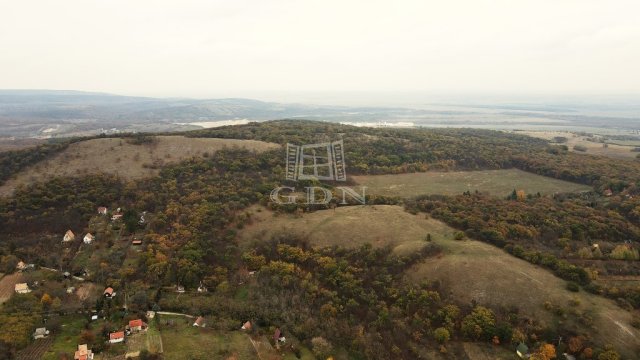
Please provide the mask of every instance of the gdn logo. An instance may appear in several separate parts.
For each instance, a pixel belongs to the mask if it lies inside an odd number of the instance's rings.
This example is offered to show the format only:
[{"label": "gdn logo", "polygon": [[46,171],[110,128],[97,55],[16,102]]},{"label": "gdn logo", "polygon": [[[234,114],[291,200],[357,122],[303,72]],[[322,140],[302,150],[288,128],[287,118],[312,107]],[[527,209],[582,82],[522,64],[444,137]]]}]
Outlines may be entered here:
[{"label": "gdn logo", "polygon": [[[346,181],[346,167],[343,140],[335,142],[303,145],[299,146],[288,143],[286,147],[286,171],[285,178],[292,181],[309,180]],[[314,186],[305,187],[305,204],[328,204],[333,198],[332,192],[326,188]],[[295,193],[295,187],[282,186],[271,191],[271,200],[279,204],[292,204],[297,203],[298,196],[290,193]],[[349,187],[335,187],[342,194],[341,204],[348,204],[346,200],[347,195],[360,204],[365,204],[365,187],[361,187],[361,195]],[[290,194],[287,195],[280,194],[285,190]]]}]

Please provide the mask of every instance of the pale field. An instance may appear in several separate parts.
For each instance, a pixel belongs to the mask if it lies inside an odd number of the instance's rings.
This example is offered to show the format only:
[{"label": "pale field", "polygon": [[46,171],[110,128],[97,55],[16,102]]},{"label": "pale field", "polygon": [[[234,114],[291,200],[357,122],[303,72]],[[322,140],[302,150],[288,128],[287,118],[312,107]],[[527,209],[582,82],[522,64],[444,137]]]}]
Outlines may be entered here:
[{"label": "pale field", "polygon": [[578,192],[592,190],[588,186],[542,176],[516,169],[507,169],[503,170],[463,171],[411,173],[403,174],[350,176],[360,186],[367,186],[367,195],[410,197],[429,194],[456,195],[468,191],[478,191],[501,197],[511,194],[514,189],[522,189],[527,194],[551,194],[559,192]]},{"label": "pale field", "polygon": [[[570,132],[560,131],[514,131],[514,133],[543,139],[547,140],[551,140],[555,137],[565,137],[569,140],[563,144],[568,146],[569,150],[578,153],[604,156],[621,159],[635,159],[638,152],[634,152],[630,151],[636,146],[632,146],[633,142],[629,142],[609,140],[614,143],[609,143],[607,148],[604,148],[602,143],[587,141],[587,137]],[[587,152],[576,151],[572,148],[576,145],[580,145],[587,148]],[[627,146],[623,144],[631,144]]]},{"label": "pale field", "polygon": [[[94,139],[72,144],[65,150],[51,158],[38,163],[24,170],[8,181],[0,187],[0,196],[6,196],[11,194],[17,186],[45,180],[53,176],[81,176],[98,172],[114,174],[126,180],[138,179],[158,175],[161,166],[179,162],[194,157],[201,157],[207,154],[211,155],[216,151],[226,148],[244,148],[259,152],[279,148],[277,144],[251,140],[222,139],[210,138],[189,138],[181,136],[156,136],[157,141],[152,144],[137,145],[131,144],[125,139],[117,138]],[[154,168],[148,167],[155,164]]]},{"label": "pale field", "polygon": [[[588,314],[593,317],[593,328],[586,330],[570,313],[568,319],[562,321],[578,333],[588,332],[599,344],[612,344],[629,358],[640,349],[640,332],[631,326],[632,314],[620,308],[611,300],[584,292],[574,293],[566,290],[566,282],[545,269],[512,256],[500,249],[488,244],[470,239],[459,241],[453,240],[454,229],[439,221],[428,218],[423,214],[413,215],[398,206],[378,205],[344,207],[304,214],[299,217],[292,215],[277,215],[262,207],[251,207],[252,222],[239,232],[240,245],[248,249],[254,242],[268,241],[274,234],[290,234],[306,237],[312,246],[320,247],[333,245],[353,247],[368,243],[378,247],[390,245],[398,255],[416,251],[426,244],[425,239],[427,233],[431,233],[433,242],[442,248],[442,254],[429,258],[408,271],[406,277],[407,281],[416,282],[440,280],[442,296],[454,302],[468,304],[474,301],[494,308],[516,306],[522,315],[526,315],[546,325],[553,325],[556,318],[542,306],[548,301],[565,309]],[[581,305],[573,306],[568,303],[575,298]]]}]

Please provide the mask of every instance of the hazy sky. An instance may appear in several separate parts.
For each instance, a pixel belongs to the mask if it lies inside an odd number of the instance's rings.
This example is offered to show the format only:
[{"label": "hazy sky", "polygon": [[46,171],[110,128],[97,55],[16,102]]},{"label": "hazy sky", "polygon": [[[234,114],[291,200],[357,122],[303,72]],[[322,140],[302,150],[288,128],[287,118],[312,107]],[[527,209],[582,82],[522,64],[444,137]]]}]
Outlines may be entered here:
[{"label": "hazy sky", "polygon": [[441,0],[437,1],[313,0],[182,0],[178,1],[0,0],[0,88],[35,88],[87,90],[150,96],[247,96],[268,91],[292,92],[353,91],[472,93],[640,93],[640,0]]}]

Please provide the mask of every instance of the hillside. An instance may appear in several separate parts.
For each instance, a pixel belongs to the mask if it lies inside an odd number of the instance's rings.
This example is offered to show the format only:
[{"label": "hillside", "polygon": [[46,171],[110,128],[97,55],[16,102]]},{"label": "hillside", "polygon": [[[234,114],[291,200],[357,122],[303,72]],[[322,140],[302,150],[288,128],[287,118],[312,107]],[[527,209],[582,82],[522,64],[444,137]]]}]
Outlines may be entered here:
[{"label": "hillside", "polygon": [[[265,242],[282,235],[299,236],[309,240],[312,246],[322,247],[327,246],[358,247],[368,243],[376,247],[392,246],[394,252],[400,254],[414,253],[427,244],[435,244],[441,249],[442,253],[414,266],[406,272],[406,280],[419,283],[436,279],[441,284],[439,290],[446,300],[463,306],[472,303],[514,311],[521,317],[533,319],[543,327],[556,327],[558,321],[563,322],[563,327],[577,333],[587,333],[598,342],[613,344],[617,349],[625,349],[626,356],[632,357],[639,348],[640,332],[631,326],[632,317],[630,313],[618,307],[615,302],[584,292],[575,293],[566,289],[566,282],[558,278],[548,271],[516,258],[495,247],[472,239],[454,240],[454,229],[439,221],[427,218],[423,214],[413,215],[396,206],[356,206],[320,211],[300,216],[278,215],[263,208],[253,208],[250,224],[244,227],[238,236],[246,247],[255,242]],[[564,315],[554,315],[552,310],[546,310],[545,305],[561,308]],[[425,242],[426,234],[431,234],[432,242]],[[586,331],[584,321],[588,322]]]},{"label": "hillside", "polygon": [[193,157],[204,157],[213,155],[216,151],[226,148],[242,148],[258,152],[278,148],[279,145],[258,141],[249,140],[189,138],[181,136],[154,136],[148,143],[136,144],[133,139],[119,138],[107,138],[93,139],[74,143],[61,152],[24,170],[0,186],[0,196],[10,195],[18,186],[35,182],[44,181],[56,176],[71,177],[85,176],[89,174],[106,173],[116,176],[124,180],[129,180],[145,178],[156,176],[165,165],[178,163]]}]

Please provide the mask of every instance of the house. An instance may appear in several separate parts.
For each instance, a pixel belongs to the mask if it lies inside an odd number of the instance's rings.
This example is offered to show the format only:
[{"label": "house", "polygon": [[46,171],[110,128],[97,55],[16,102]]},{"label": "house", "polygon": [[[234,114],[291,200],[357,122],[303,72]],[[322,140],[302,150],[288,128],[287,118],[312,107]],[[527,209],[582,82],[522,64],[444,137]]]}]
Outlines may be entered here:
[{"label": "house", "polygon": [[105,298],[111,298],[115,296],[116,295],[116,291],[115,293],[113,289],[114,288],[108,287],[104,290],[104,294],[103,292]]},{"label": "house", "polygon": [[121,214],[114,214],[111,218],[112,221],[115,221],[121,219],[123,215]]},{"label": "house", "polygon": [[75,234],[70,230],[68,230],[65,234],[63,238],[63,242],[69,242],[75,240]]},{"label": "house", "polygon": [[195,321],[193,324],[194,327],[206,327],[205,319],[201,316],[199,316]]},{"label": "house", "polygon": [[142,244],[142,240],[136,239],[135,238],[132,242],[132,245],[140,245]]},{"label": "house", "polygon": [[86,244],[91,244],[95,238],[91,233],[87,233],[83,239],[83,242]]},{"label": "house", "polygon": [[46,338],[49,335],[50,331],[43,327],[41,328],[36,328],[33,334],[33,338],[36,339]]},{"label": "house", "polygon": [[155,311],[147,311],[146,315],[147,319],[153,319],[155,316]]},{"label": "house", "polygon": [[87,345],[85,344],[81,344],[83,345],[78,345],[78,349],[75,353],[74,356],[74,360],[92,360],[94,359],[94,355],[91,350],[89,350]]},{"label": "house", "polygon": [[604,189],[603,195],[609,197],[613,195],[613,193],[611,189],[606,189],[605,191]]},{"label": "house", "polygon": [[176,289],[177,292],[180,293],[185,293],[185,288],[182,286],[178,285]]},{"label": "house", "polygon": [[125,335],[124,331],[120,331],[118,332],[110,333],[109,336],[109,343],[119,343],[124,341]]},{"label": "house", "polygon": [[68,287],[66,290],[67,294],[73,294],[75,291],[75,287]]},{"label": "house", "polygon": [[106,215],[108,211],[109,210],[105,207],[98,207],[98,214],[102,215]]},{"label": "house", "polygon": [[517,346],[516,351],[517,355],[521,358],[528,358],[529,356],[529,350],[527,345],[522,342]]},{"label": "house", "polygon": [[15,284],[15,292],[19,294],[25,294],[31,292],[31,291],[26,283],[19,283]]},{"label": "house", "polygon": [[25,270],[27,268],[27,264],[22,261],[19,261],[17,265],[16,266],[16,270],[21,271]]},{"label": "house", "polygon": [[141,331],[146,330],[147,326],[146,322],[145,324],[141,319],[137,319],[129,321],[128,328],[133,332],[137,332]]},{"label": "house", "polygon": [[241,329],[244,330],[248,331],[251,330],[252,325],[250,321],[245,322],[242,326]]},{"label": "house", "polygon": [[197,290],[200,293],[208,292],[208,290],[202,283],[201,281],[200,284]]}]

